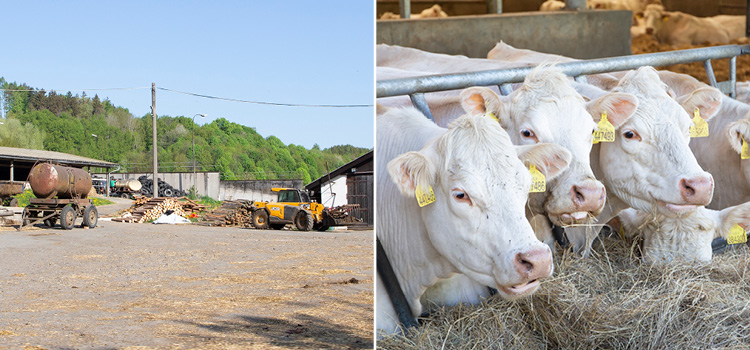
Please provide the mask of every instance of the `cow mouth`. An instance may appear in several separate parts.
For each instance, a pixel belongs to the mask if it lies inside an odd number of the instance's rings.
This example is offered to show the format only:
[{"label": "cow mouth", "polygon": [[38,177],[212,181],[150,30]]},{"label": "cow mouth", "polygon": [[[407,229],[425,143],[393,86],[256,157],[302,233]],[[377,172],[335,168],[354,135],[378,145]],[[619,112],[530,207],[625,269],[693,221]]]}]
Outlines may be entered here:
[{"label": "cow mouth", "polygon": [[584,222],[588,218],[590,213],[586,211],[577,211],[579,212],[568,213],[564,213],[558,216],[561,223],[566,224],[575,224]]},{"label": "cow mouth", "polygon": [[680,204],[670,203],[662,201],[657,201],[659,208],[666,212],[679,215],[683,215],[689,213],[693,211],[697,208],[697,205],[687,204]]},{"label": "cow mouth", "polygon": [[502,291],[506,295],[511,298],[519,297],[525,295],[533,293],[539,285],[539,279],[535,279],[525,283],[514,285],[508,287],[504,286],[498,286],[500,291]]}]

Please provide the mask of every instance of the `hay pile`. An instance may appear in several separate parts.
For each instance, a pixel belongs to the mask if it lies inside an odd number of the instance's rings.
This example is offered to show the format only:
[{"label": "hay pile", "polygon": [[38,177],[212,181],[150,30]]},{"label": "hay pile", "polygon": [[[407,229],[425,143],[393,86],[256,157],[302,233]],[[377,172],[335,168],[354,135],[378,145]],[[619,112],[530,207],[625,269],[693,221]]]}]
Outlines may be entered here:
[{"label": "hay pile", "polygon": [[495,296],[479,306],[461,306],[437,309],[418,329],[405,336],[391,337],[378,341],[378,348],[389,349],[511,349],[535,349],[554,348],[577,349],[624,349],[750,348],[750,249],[742,245],[715,257],[711,263],[690,265],[652,266],[642,264],[634,252],[638,249],[618,238],[603,238],[594,244],[595,250],[591,258],[585,260],[571,253],[555,255],[555,275],[543,282],[540,288],[532,297],[516,302],[507,302]]}]

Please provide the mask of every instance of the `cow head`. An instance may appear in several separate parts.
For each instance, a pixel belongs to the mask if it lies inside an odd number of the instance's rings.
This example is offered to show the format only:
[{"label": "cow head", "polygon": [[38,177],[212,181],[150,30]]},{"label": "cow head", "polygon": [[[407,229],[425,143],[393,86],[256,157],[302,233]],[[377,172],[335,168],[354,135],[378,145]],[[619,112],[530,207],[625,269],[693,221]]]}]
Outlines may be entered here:
[{"label": "cow head", "polygon": [[507,134],[495,121],[487,116],[461,116],[452,124],[448,131],[420,150],[402,154],[388,163],[387,168],[390,176],[404,196],[414,198],[417,187],[426,193],[431,186],[434,193],[434,202],[421,208],[420,213],[433,247],[460,272],[487,286],[496,286],[504,297],[511,298],[533,292],[538,286],[538,279],[549,276],[552,272],[551,253],[548,247],[537,240],[525,216],[524,209],[531,183],[529,170],[525,163],[534,165],[551,180],[565,169],[570,159],[570,153],[560,146],[548,144],[514,147]]},{"label": "cow head", "polygon": [[671,18],[671,14],[669,12],[665,12],[663,5],[652,4],[647,6],[642,13],[638,13],[637,17],[641,18],[645,26],[645,30],[646,34],[652,35],[659,32],[659,31],[666,21],[667,21]]},{"label": "cow head", "polygon": [[[568,170],[549,183],[545,193],[535,193],[530,196],[529,209],[533,214],[546,214],[553,223],[560,226],[586,222],[590,217],[598,215],[603,208],[606,196],[604,186],[594,177],[590,164],[590,153],[592,145],[592,130],[597,126],[587,112],[583,99],[571,86],[567,77],[557,69],[547,67],[533,71],[526,79],[522,87],[505,97],[500,97],[488,88],[470,88],[463,91],[461,95],[463,108],[470,114],[494,113],[503,128],[507,130],[513,143],[519,145],[527,145],[539,143],[553,143],[564,147],[571,153],[572,157]],[[623,93],[611,99],[618,100]],[[623,113],[628,114],[623,108]]]},{"label": "cow head", "polygon": [[712,88],[699,89],[677,101],[667,94],[666,87],[652,67],[643,67],[628,73],[614,90],[635,95],[638,99],[638,105],[634,115],[617,126],[615,142],[601,144],[599,160],[607,190],[631,207],[648,212],[656,210],[667,216],[680,215],[693,210],[700,205],[707,205],[711,200],[713,193],[713,177],[699,166],[688,145],[690,140],[689,129],[692,124],[693,113],[688,114],[686,110],[699,110],[701,118],[708,119],[717,112],[721,102],[721,92]]}]

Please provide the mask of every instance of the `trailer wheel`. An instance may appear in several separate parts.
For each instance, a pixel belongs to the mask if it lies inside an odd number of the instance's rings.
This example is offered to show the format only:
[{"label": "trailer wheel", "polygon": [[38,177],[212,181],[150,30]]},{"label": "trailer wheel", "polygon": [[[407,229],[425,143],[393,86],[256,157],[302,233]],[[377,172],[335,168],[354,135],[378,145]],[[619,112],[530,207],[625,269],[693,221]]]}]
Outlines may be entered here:
[{"label": "trailer wheel", "polygon": [[309,211],[305,210],[299,210],[295,216],[294,222],[297,229],[301,231],[309,231],[313,228],[314,222],[312,215]]},{"label": "trailer wheel", "polygon": [[269,218],[268,213],[264,210],[257,210],[252,214],[253,226],[257,229],[268,229],[269,227],[269,221],[268,223]]},{"label": "trailer wheel", "polygon": [[96,227],[96,225],[98,221],[98,212],[95,206],[93,205],[89,205],[84,209],[83,216],[83,225],[88,226],[86,227],[92,228]]},{"label": "trailer wheel", "polygon": [[71,230],[74,225],[76,217],[76,213],[74,208],[69,205],[62,208],[60,215],[60,224],[63,229],[67,230]]}]

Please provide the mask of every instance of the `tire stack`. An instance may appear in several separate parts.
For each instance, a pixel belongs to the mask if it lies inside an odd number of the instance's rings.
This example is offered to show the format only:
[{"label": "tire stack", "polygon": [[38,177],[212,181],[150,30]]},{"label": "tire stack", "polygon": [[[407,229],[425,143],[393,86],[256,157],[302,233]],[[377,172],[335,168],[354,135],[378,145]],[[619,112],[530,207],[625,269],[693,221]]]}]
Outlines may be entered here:
[{"label": "tire stack", "polygon": [[[161,179],[158,180],[159,195],[156,197],[180,197],[188,195],[185,191],[181,191],[172,187],[171,185],[165,182]],[[147,176],[143,175],[138,178],[138,180],[142,185],[140,193],[145,196],[152,196],[153,192],[153,181],[147,178]]]}]

